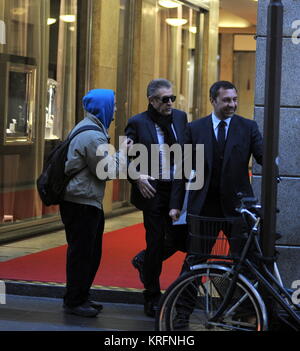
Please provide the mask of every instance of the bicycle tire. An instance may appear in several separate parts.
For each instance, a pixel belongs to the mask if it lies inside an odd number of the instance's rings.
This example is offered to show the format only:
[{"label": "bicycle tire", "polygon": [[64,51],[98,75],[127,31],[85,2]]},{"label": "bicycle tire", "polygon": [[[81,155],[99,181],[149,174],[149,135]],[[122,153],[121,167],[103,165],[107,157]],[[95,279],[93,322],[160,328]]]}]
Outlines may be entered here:
[{"label": "bicycle tire", "polygon": [[216,321],[212,321],[211,318],[216,312],[221,304],[232,278],[231,269],[228,267],[210,264],[198,265],[196,270],[188,272],[180,276],[166,291],[161,298],[155,324],[156,331],[219,331],[223,330],[252,331],[261,331],[267,329],[266,313],[265,306],[258,293],[248,280],[239,275],[233,296],[222,316]]}]

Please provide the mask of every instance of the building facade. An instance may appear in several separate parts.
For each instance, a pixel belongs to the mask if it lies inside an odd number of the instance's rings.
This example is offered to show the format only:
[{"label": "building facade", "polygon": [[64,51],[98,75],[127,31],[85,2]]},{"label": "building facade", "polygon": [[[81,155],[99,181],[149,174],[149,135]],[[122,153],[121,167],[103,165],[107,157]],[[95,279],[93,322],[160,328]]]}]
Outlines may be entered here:
[{"label": "building facade", "polygon": [[[280,211],[277,216],[277,231],[283,236],[277,243],[277,249],[279,253],[278,263],[286,286],[291,288],[293,282],[300,280],[300,217],[298,211],[300,204],[299,196],[300,192],[300,129],[299,125],[300,103],[300,93],[298,88],[300,77],[300,68],[299,64],[300,46],[299,33],[300,1],[281,0],[284,7],[283,20],[282,63],[282,76],[280,110],[279,149],[279,173],[282,180],[278,187],[277,206]],[[264,126],[265,82],[266,49],[267,37],[267,19],[269,0],[263,0],[259,2],[258,13],[257,44],[256,67],[257,65],[255,103],[255,118],[262,131]],[[260,195],[261,183],[261,168],[254,169],[253,181],[256,194]]]},{"label": "building facade", "polygon": [[[43,161],[59,141],[65,138],[76,122],[83,118],[81,99],[88,90],[94,88],[110,88],[117,93],[117,111],[114,123],[110,129],[113,144],[118,146],[118,137],[123,134],[128,117],[147,109],[146,86],[152,78],[164,77],[172,81],[177,98],[175,107],[187,111],[190,120],[210,112],[208,88],[218,77],[218,26],[219,0],[199,0],[181,1],[170,7],[167,1],[151,0],[0,0],[0,72],[1,76],[0,121],[0,243],[61,228],[61,223],[57,206],[45,207],[41,202],[35,187],[36,180],[42,169]],[[109,215],[119,208],[129,206],[129,186],[126,180],[108,182],[103,210]]]}]

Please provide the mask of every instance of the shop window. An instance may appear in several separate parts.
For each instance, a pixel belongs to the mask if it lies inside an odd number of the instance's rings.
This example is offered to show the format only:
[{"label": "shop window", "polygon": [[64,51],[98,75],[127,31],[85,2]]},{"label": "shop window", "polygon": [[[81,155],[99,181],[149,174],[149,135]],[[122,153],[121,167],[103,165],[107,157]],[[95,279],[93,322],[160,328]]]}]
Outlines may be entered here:
[{"label": "shop window", "polygon": [[35,102],[34,104],[36,93],[36,67],[33,61],[32,65],[13,62],[13,57],[7,62],[4,56],[4,62],[1,57],[0,69],[3,70],[2,74],[5,78],[4,91],[4,97],[6,104],[1,105],[5,108],[0,112],[4,118],[4,144],[16,144],[33,143],[33,133],[35,118]]},{"label": "shop window", "polygon": [[[51,0],[50,5],[50,15],[47,21],[49,29],[49,57],[47,87],[47,100],[45,114],[45,140],[58,140],[64,138],[72,127],[75,121],[74,105],[75,101],[76,83],[76,56],[77,8],[77,0]],[[48,151],[48,146],[45,151]]]},{"label": "shop window", "polygon": [[43,224],[59,219],[57,207],[44,207],[39,198],[36,188],[36,180],[42,169],[44,158],[58,140],[64,138],[73,126],[75,117],[77,25],[77,0],[0,0],[0,184],[0,237],[17,229]]},{"label": "shop window", "polygon": [[[116,131],[115,140],[117,141],[119,135],[123,135],[128,117],[147,109],[146,87],[151,79],[161,77],[169,79],[173,84],[174,93],[177,97],[174,107],[186,111],[189,121],[199,116],[200,96],[202,61],[202,41],[204,24],[202,10],[189,7],[179,2],[145,1],[138,3],[134,11],[140,11],[137,17],[142,16],[138,20],[129,18],[135,12],[130,12],[129,1],[120,1],[119,51],[117,96],[118,108],[116,119]],[[129,200],[129,185],[128,181],[115,180],[113,191],[113,199],[115,207]],[[130,32],[132,21],[134,26],[134,31]],[[174,4],[174,8],[169,8],[170,3]],[[132,57],[131,50],[135,51]]]}]

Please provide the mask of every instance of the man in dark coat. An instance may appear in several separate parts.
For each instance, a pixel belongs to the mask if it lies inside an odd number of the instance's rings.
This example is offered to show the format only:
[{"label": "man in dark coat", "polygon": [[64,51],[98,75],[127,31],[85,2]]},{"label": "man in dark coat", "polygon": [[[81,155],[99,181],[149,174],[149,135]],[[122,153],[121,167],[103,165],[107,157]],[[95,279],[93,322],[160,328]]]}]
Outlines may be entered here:
[{"label": "man in dark coat", "polygon": [[[262,157],[263,151],[261,135],[256,122],[242,117],[235,114],[238,102],[237,90],[232,83],[224,81],[214,83],[210,90],[210,99],[214,111],[208,116],[189,123],[186,129],[184,143],[193,145],[204,144],[204,184],[201,190],[189,191],[188,207],[188,213],[198,215],[213,217],[226,217],[237,216],[235,209],[238,203],[237,193],[242,193],[248,196],[254,196],[249,177],[249,162],[252,154],[258,163],[262,165]],[[184,181],[176,181],[172,194],[170,216],[175,220],[179,215],[185,192],[185,186]]]},{"label": "man in dark coat", "polygon": [[[169,241],[175,229],[169,216],[170,205],[169,201],[173,183],[174,173],[174,158],[171,153],[166,152],[168,148],[175,144],[182,145],[184,132],[187,122],[187,117],[185,112],[173,108],[173,103],[177,97],[173,95],[172,85],[167,79],[155,79],[149,83],[147,90],[147,96],[149,103],[147,111],[141,113],[130,118],[125,130],[126,136],[134,141],[134,146],[141,143],[147,152],[148,159],[145,161],[149,171],[143,173],[140,168],[140,174],[136,180],[131,180],[132,185],[131,202],[139,209],[143,211],[144,225],[146,232],[146,249],[143,253],[142,264],[138,267],[145,288],[144,293],[144,310],[146,315],[154,317],[155,309],[161,294],[159,278],[161,273],[163,260],[178,250]],[[157,167],[151,163],[154,159],[159,160]],[[168,163],[171,167],[165,167]],[[142,255],[137,255],[135,259]]]},{"label": "man in dark coat", "polygon": [[[186,129],[184,140],[184,144],[191,144],[193,152],[190,156],[195,164],[195,145],[204,144],[204,183],[201,189],[189,191],[187,209],[187,213],[207,217],[215,217],[222,218],[239,216],[235,209],[239,203],[238,193],[251,197],[253,193],[249,177],[249,165],[250,157],[253,156],[258,163],[262,164],[263,149],[262,144],[262,137],[255,121],[244,118],[235,114],[238,102],[237,89],[232,83],[225,81],[218,81],[210,89],[210,100],[214,111],[208,116],[189,123]],[[173,187],[170,203],[171,204],[170,217],[174,220],[178,219],[182,206],[185,193],[185,180],[177,180]],[[193,308],[191,301],[192,292],[189,296],[190,303],[187,304],[183,297],[177,304],[177,315],[173,322],[175,328],[184,328],[189,322],[189,315]],[[211,240],[210,246],[204,254],[209,253],[215,241]],[[217,238],[218,233],[211,233]]]}]

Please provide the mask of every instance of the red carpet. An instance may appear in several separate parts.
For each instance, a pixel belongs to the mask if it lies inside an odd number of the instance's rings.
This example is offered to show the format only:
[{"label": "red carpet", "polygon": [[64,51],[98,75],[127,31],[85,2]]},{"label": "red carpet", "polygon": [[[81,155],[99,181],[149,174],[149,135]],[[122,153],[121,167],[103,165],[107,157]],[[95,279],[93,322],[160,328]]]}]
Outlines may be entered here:
[{"label": "red carpet", "polygon": [[[145,232],[142,223],[104,234],[103,247],[103,253],[101,265],[94,282],[94,285],[134,288],[144,289],[139,280],[138,272],[132,267],[131,262],[132,257],[138,252],[145,247]],[[52,282],[65,283],[65,268],[66,244],[59,247],[28,255],[0,263],[0,279],[24,280],[46,282]],[[164,262],[161,278],[161,288],[166,289],[176,278],[179,274],[184,257],[183,253],[179,252],[174,255]]]}]

